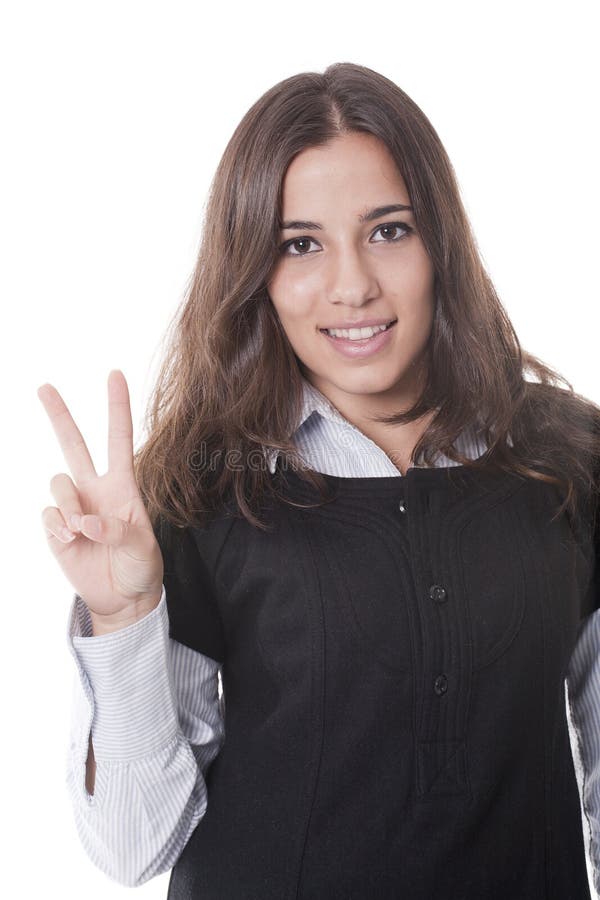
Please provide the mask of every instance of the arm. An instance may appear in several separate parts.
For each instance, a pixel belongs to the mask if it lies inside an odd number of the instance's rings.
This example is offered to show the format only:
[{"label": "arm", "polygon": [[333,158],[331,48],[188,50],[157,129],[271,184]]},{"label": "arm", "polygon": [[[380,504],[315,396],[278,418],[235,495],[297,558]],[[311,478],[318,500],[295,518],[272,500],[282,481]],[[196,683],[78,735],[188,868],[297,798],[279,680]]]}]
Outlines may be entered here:
[{"label": "arm", "polygon": [[577,772],[584,817],[587,825],[586,843],[592,868],[591,876],[595,890],[600,893],[600,609],[596,609],[582,621],[577,641],[569,664],[566,682],[568,709],[574,742],[574,761]]},{"label": "arm", "polygon": [[81,598],[75,595],[69,616],[68,643],[76,665],[69,750],[67,760],[67,783],[79,837],[91,861],[116,882],[136,887],[173,866],[207,807],[205,773],[224,741],[223,699],[218,696],[219,663],[169,637],[165,586],[158,606],[138,622],[111,634],[93,636],[89,612]]}]

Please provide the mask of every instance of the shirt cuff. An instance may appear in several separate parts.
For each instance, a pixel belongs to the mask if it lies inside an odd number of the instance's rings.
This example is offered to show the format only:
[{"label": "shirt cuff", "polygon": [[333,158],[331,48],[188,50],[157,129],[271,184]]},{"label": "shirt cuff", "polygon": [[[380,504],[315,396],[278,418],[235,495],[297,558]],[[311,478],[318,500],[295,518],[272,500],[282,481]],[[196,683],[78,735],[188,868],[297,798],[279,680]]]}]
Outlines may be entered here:
[{"label": "shirt cuff", "polygon": [[155,753],[176,737],[179,727],[176,704],[170,679],[169,664],[169,624],[164,583],[158,606],[136,622],[117,631],[102,635],[93,636],[89,611],[81,597],[75,593],[68,618],[67,641],[78,672],[82,688],[91,708],[92,716],[92,740],[96,759],[130,762]]}]

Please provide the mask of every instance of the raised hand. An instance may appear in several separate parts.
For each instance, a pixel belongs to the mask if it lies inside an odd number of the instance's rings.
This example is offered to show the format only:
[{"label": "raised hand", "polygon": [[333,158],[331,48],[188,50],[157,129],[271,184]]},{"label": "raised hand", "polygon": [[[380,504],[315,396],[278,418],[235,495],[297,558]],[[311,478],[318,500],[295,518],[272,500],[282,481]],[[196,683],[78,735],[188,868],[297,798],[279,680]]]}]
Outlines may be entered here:
[{"label": "raised hand", "polygon": [[128,385],[121,370],[112,370],[108,377],[109,424],[108,429],[108,471],[99,477],[83,437],[58,391],[49,383],[39,386],[37,393],[50,419],[72,476],[62,472],[51,477],[50,488],[57,505],[44,508],[42,518],[49,546],[67,578],[89,609],[95,634],[113,631],[135,622],[158,605],[163,581],[163,561],[160,549],[134,477],[133,458],[133,430]]}]

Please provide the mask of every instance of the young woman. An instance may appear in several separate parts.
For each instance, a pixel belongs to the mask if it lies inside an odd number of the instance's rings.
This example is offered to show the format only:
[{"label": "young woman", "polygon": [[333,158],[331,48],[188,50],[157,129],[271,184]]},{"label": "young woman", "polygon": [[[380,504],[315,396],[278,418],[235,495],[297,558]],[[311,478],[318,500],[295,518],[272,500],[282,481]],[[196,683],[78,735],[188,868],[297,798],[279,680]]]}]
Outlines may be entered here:
[{"label": "young woman", "polygon": [[[58,392],[49,384],[38,389],[73,475],[57,474],[50,484],[56,504],[42,513],[51,549],[75,591],[67,637],[78,672],[67,779],[82,844],[96,865],[122,884],[137,885],[172,867],[168,897],[181,898],[476,899],[589,898],[586,841],[597,885],[600,811],[597,672],[600,587],[596,570],[600,410],[521,346],[480,259],[448,157],[427,117],[398,86],[369,68],[343,62],[275,84],[245,115],[224,153],[213,182],[197,266],[152,398],[147,441],[134,455],[128,387],[120,371],[109,374],[109,468],[99,477],[80,433]],[[581,768],[584,821],[569,734],[571,711],[574,756]]]}]

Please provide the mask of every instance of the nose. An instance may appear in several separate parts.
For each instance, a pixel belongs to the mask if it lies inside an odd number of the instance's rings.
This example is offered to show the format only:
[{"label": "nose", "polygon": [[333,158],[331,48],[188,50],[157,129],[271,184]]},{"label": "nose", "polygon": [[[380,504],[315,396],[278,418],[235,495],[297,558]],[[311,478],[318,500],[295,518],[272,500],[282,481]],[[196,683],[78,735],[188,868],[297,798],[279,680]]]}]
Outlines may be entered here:
[{"label": "nose", "polygon": [[361,254],[359,249],[353,248],[348,248],[332,257],[331,264],[328,297],[332,303],[340,302],[352,306],[360,306],[377,293],[377,285],[376,280],[368,262]]}]

